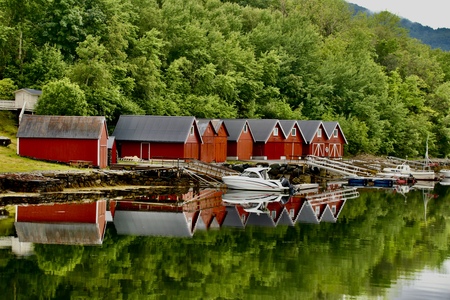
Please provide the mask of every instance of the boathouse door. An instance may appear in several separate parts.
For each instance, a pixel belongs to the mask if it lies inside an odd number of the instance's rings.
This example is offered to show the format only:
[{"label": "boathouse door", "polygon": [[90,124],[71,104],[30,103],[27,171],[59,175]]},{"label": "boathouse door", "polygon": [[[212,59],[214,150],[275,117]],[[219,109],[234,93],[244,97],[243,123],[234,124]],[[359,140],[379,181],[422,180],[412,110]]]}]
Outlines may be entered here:
[{"label": "boathouse door", "polygon": [[150,158],[150,143],[146,143],[142,142],[140,146],[140,158],[144,160],[149,160]]},{"label": "boathouse door", "polygon": [[325,153],[325,145],[322,143],[316,143],[312,145],[312,155],[320,157],[323,157]]}]

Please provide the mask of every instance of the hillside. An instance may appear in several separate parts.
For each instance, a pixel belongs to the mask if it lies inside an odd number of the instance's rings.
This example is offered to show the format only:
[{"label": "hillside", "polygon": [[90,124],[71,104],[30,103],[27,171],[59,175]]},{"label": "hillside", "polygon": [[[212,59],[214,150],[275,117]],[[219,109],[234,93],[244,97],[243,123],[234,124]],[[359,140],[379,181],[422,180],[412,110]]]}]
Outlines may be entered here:
[{"label": "hillside", "polygon": [[29,172],[51,170],[74,170],[71,167],[64,165],[43,162],[21,157],[16,154],[17,142],[15,137],[17,132],[17,123],[14,114],[8,111],[0,111],[0,136],[5,136],[11,138],[12,143],[6,147],[0,146],[0,173]]},{"label": "hillside", "polygon": [[[444,28],[434,29],[428,26],[425,26],[419,23],[411,21],[407,19],[401,18],[401,24],[404,28],[408,30],[410,37],[417,39],[434,49],[440,49],[446,51],[450,51],[450,29]],[[361,13],[373,14],[371,11],[363,7],[354,4],[348,3],[352,8],[356,14]]]},{"label": "hillside", "polygon": [[433,49],[409,35],[396,16],[387,12],[354,18],[347,2],[343,0],[262,1],[258,0],[164,0],[79,1],[76,6],[63,5],[56,10],[52,1],[25,0],[23,9],[18,10],[15,1],[0,1],[0,28],[4,28],[0,59],[0,98],[9,99],[16,90],[24,87],[43,91],[35,113],[43,115],[71,115],[104,116],[112,127],[121,115],[193,116],[197,118],[307,120],[338,121],[349,140],[348,155],[367,154],[416,157],[422,153],[429,136],[429,154],[438,157],[450,156],[450,133],[447,128],[450,111],[450,53]]}]

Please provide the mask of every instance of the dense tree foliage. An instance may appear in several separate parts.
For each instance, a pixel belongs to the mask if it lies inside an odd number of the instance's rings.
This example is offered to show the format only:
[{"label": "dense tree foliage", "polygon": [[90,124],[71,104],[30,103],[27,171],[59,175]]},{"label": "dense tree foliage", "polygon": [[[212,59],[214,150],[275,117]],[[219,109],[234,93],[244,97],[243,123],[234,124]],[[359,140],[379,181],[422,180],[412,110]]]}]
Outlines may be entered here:
[{"label": "dense tree foliage", "polygon": [[[346,150],[348,154],[367,153],[414,157],[423,156],[428,135],[430,155],[444,157],[450,153],[447,105],[450,100],[447,86],[450,79],[449,52],[432,49],[409,36],[398,17],[387,12],[371,15],[355,14],[345,0],[298,0],[246,1],[192,0],[186,1],[164,0],[66,0],[42,1],[0,0],[0,80],[11,80],[14,86],[42,89],[47,101],[64,102],[45,95],[46,88],[62,82],[78,86],[84,97],[77,107],[87,102],[86,115],[104,115],[113,125],[121,114],[189,115],[211,118],[259,118],[339,120],[350,143]],[[39,113],[56,113],[42,108]]]},{"label": "dense tree foliage", "polygon": [[[116,235],[114,224],[109,223],[102,246],[58,245],[35,244],[33,256],[17,258],[7,248],[0,251],[0,290],[4,292],[4,299],[71,299],[75,298],[108,299],[174,298],[183,299],[337,299],[345,295],[352,298],[383,298],[387,289],[401,278],[414,278],[421,269],[437,270],[450,256],[449,189],[438,184],[433,191],[411,191],[405,195],[387,190],[360,190],[361,197],[347,201],[337,223],[301,224],[271,228],[247,226],[245,230],[223,227],[219,230],[202,231],[198,228],[192,238],[151,237]],[[440,195],[433,199],[427,192]]]}]

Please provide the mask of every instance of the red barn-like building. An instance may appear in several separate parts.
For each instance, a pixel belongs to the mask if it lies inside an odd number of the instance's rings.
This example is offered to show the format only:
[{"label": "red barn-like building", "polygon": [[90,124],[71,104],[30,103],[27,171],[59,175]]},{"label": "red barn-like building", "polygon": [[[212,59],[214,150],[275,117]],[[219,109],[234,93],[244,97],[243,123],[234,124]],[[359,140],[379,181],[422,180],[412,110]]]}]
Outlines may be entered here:
[{"label": "red barn-like building", "polygon": [[334,121],[325,121],[321,123],[323,123],[327,138],[325,145],[325,152],[329,158],[341,158],[343,155],[344,145],[348,143],[338,122]]},{"label": "red barn-like building", "polygon": [[227,160],[250,160],[253,153],[253,147],[254,139],[250,128],[246,119],[227,119],[223,121],[227,130],[229,134],[227,144]]},{"label": "red barn-like building", "polygon": [[188,116],[162,116],[140,115],[124,115],[120,117],[113,134],[116,140],[119,154],[119,157],[136,156],[142,159],[147,160],[153,158],[188,159],[200,159],[200,148],[202,141],[195,118]]},{"label": "red barn-like building", "polygon": [[200,160],[207,163],[214,162],[222,162],[226,161],[227,153],[227,141],[228,133],[224,125],[223,121],[219,120],[199,119],[197,121],[199,131],[203,142],[201,146],[200,156]]},{"label": "red barn-like building", "polygon": [[316,120],[308,120],[306,121],[297,121],[300,129],[305,139],[305,143],[302,148],[302,156],[312,155],[322,157],[328,156],[326,152],[326,148],[325,147],[327,139],[326,133],[322,121]]},{"label": "red barn-like building", "polygon": [[260,159],[285,159],[285,142],[286,136],[283,130],[279,121],[274,119],[251,119],[247,121],[249,125],[254,138],[253,154],[253,158]]},{"label": "red barn-like building", "polygon": [[107,146],[108,136],[106,122],[105,118],[100,116],[53,116],[31,115],[23,115],[19,125],[17,136],[17,155],[51,161],[63,162],[68,163],[72,161],[86,161],[93,165],[102,168],[108,167],[108,155]]},{"label": "red barn-like building", "polygon": [[281,127],[282,127],[285,134],[286,134],[286,138],[284,142],[284,154],[287,159],[300,159],[302,155],[302,147],[304,143],[305,145],[305,140],[299,127],[297,121],[293,120],[280,120]]}]

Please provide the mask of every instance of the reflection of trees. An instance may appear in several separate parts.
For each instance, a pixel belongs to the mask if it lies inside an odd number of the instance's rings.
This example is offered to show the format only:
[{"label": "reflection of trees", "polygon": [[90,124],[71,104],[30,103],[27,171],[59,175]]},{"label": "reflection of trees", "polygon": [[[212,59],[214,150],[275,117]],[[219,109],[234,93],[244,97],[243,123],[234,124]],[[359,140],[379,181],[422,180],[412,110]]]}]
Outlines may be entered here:
[{"label": "reflection of trees", "polygon": [[81,262],[83,254],[84,247],[79,245],[55,245],[35,244],[34,250],[38,258],[38,264],[39,268],[47,274],[49,274],[61,276],[65,276],[67,272],[71,271]]},{"label": "reflection of trees", "polygon": [[[429,202],[426,224],[423,215],[424,205],[421,191],[410,191],[406,204],[402,195],[387,193],[372,193],[362,191],[360,198],[348,201],[336,224],[323,223],[319,225],[300,224],[294,227],[279,227],[272,229],[249,227],[244,231],[225,228],[217,231],[196,232],[193,239],[150,237],[117,236],[110,224],[103,245],[98,247],[73,247],[49,245],[35,247],[37,257],[19,260],[10,259],[7,266],[0,267],[0,273],[6,282],[31,282],[43,290],[38,293],[44,297],[105,299],[138,298],[162,295],[168,298],[274,298],[299,298],[303,299],[334,298],[340,295],[384,294],[383,287],[388,287],[400,276],[426,267],[438,267],[449,254],[450,225],[447,217],[450,211],[448,196],[444,195]],[[32,289],[20,288],[21,295],[30,295]]]}]

